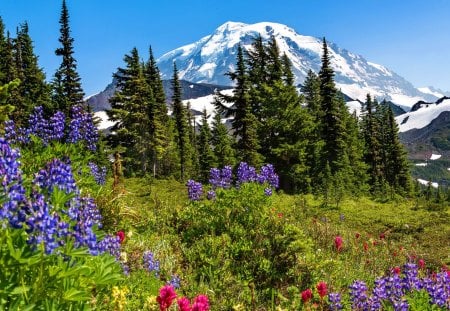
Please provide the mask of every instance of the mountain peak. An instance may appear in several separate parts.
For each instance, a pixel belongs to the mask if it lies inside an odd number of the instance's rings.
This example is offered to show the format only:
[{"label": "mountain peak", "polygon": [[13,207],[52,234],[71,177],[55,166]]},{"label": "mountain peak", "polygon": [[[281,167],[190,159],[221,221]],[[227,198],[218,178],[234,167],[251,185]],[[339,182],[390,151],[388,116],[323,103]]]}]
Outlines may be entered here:
[{"label": "mountain peak", "polygon": [[[281,53],[285,53],[292,62],[292,69],[296,79],[296,83],[302,83],[310,69],[317,73],[321,66],[322,40],[311,36],[302,35],[286,25],[272,22],[263,22],[248,24],[240,22],[228,21],[220,26],[211,34],[191,44],[181,47],[163,55],[158,60],[158,65],[164,79],[170,79],[172,72],[172,63],[176,61],[181,79],[199,83],[209,83],[223,85],[233,84],[225,74],[235,68],[237,47],[240,43],[243,48],[249,50],[254,39],[260,34],[265,43],[273,36],[277,42]],[[335,72],[335,79],[337,87],[354,99],[365,100],[367,93],[379,99],[386,99],[400,105],[410,107],[419,100],[434,101],[437,97],[429,92],[424,92],[417,89],[409,82],[384,66],[367,61],[364,57],[341,48],[329,41],[329,50],[332,68]]]}]

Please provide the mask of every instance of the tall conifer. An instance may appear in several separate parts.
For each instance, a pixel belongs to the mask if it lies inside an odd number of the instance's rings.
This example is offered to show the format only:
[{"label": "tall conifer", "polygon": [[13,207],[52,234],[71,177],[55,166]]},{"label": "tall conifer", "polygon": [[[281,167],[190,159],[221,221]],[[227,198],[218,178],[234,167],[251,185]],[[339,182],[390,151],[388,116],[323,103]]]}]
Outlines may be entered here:
[{"label": "tall conifer", "polygon": [[60,24],[60,33],[59,42],[63,45],[55,50],[55,54],[62,57],[62,61],[57,71],[56,71],[53,83],[53,100],[57,110],[61,110],[68,115],[71,107],[78,104],[83,104],[83,100],[84,94],[81,85],[81,79],[77,71],[77,62],[73,55],[74,51],[73,44],[74,40],[71,36],[69,22],[69,13],[65,0],[63,0],[61,13],[59,22]]},{"label": "tall conifer", "polygon": [[212,123],[212,140],[213,150],[217,163],[217,167],[223,167],[227,165],[234,165],[235,163],[234,149],[232,148],[233,142],[231,137],[228,132],[226,125],[222,123],[221,113],[217,109]]},{"label": "tall conifer", "polygon": [[202,115],[201,124],[199,130],[198,140],[197,144],[198,146],[199,172],[200,178],[203,182],[207,182],[209,177],[210,168],[216,166],[216,161],[215,156],[213,152],[211,143],[212,141],[212,135],[211,130],[208,123],[208,117],[206,109],[204,109]]}]

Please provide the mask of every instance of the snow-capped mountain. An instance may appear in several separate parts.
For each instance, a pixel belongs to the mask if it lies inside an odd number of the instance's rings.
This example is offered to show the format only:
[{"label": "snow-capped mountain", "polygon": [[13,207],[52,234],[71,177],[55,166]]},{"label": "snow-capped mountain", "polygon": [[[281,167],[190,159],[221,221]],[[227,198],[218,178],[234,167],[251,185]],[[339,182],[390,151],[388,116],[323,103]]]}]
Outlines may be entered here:
[{"label": "snow-capped mountain", "polygon": [[[286,53],[292,63],[297,83],[302,83],[309,69],[318,72],[321,65],[322,39],[301,35],[291,28],[282,24],[266,22],[247,24],[235,22],[227,22],[219,27],[211,34],[194,43],[178,48],[165,54],[158,59],[158,64],[164,79],[170,79],[175,61],[179,70],[180,78],[197,83],[202,82],[223,85],[230,85],[231,81],[224,74],[234,68],[236,61],[236,51],[239,43],[246,49],[250,48],[254,38],[260,35],[265,42],[274,36],[282,53]],[[416,88],[409,82],[384,66],[368,61],[361,56],[339,47],[333,43],[329,42],[329,51],[337,85],[343,92],[354,99],[365,100],[366,94],[370,93],[378,98],[389,100],[399,105],[410,107],[419,100],[435,101],[438,97],[431,91],[422,91]]]}]

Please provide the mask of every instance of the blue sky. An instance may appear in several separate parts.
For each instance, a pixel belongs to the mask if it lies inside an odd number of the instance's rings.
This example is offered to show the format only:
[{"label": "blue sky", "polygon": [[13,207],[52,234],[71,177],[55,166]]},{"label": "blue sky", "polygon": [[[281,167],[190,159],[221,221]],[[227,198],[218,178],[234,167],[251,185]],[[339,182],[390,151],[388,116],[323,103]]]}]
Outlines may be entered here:
[{"label": "blue sky", "polygon": [[[247,23],[266,21],[282,23],[294,28],[300,34],[326,38],[344,48],[361,55],[370,61],[381,64],[393,70],[418,87],[430,85],[449,91],[450,87],[450,1],[444,0],[287,0],[229,0],[225,1],[203,0],[107,0],[67,0],[70,16],[72,35],[75,40],[75,56],[78,61],[78,68],[86,95],[100,91],[109,83],[116,68],[123,65],[123,56],[136,46],[143,57],[147,57],[148,46],[152,45],[156,57],[180,46],[191,43],[212,32],[225,21],[237,21]],[[0,0],[0,14],[8,30],[14,33],[17,25],[24,21],[28,21],[36,52],[48,78],[52,77],[61,60],[53,54],[58,45],[59,27],[58,23],[62,0]]]}]

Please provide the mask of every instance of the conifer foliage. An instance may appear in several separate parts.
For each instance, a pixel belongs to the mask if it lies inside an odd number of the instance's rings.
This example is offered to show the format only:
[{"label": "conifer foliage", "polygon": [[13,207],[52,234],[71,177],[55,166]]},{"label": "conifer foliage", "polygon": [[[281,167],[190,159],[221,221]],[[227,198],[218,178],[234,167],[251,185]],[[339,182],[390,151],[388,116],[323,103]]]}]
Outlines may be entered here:
[{"label": "conifer foliage", "polygon": [[84,94],[81,85],[81,79],[77,71],[77,62],[74,56],[74,49],[73,45],[74,41],[70,34],[69,15],[68,9],[65,0],[63,0],[61,13],[59,22],[60,24],[60,34],[59,41],[62,46],[55,50],[55,55],[63,57],[60,65],[54,76],[53,85],[53,99],[55,108],[62,111],[67,114],[69,113],[71,107],[78,104],[84,104],[83,100]]}]

